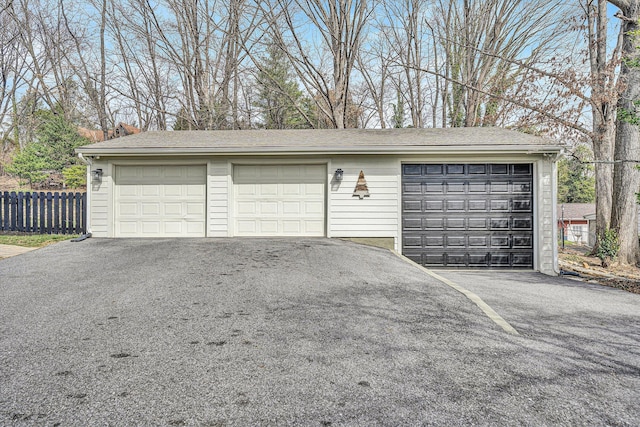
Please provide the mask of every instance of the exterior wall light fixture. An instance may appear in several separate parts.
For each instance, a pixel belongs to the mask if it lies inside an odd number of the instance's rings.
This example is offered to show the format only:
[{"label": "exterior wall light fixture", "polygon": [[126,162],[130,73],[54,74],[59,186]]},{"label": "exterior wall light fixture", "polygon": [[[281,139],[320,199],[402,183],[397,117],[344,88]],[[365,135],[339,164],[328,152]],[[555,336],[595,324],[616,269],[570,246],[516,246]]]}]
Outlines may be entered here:
[{"label": "exterior wall light fixture", "polygon": [[343,175],[344,173],[342,169],[338,168],[338,170],[337,168],[334,174],[334,177],[335,181],[339,181],[338,182],[343,180]]},{"label": "exterior wall light fixture", "polygon": [[92,179],[94,181],[101,181],[102,176],[103,174],[103,170],[100,168],[96,169],[91,171]]}]

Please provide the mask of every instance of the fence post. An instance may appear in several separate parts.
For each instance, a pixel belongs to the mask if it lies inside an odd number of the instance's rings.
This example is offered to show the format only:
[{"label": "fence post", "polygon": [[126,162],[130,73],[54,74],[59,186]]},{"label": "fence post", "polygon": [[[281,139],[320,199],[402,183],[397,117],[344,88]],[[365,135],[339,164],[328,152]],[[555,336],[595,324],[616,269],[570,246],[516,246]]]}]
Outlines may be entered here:
[{"label": "fence post", "polygon": [[39,201],[38,195],[35,191],[31,193],[32,203],[33,216],[32,221],[32,226],[30,231],[35,232],[39,231],[38,230],[38,199]]},{"label": "fence post", "polygon": [[17,231],[23,232],[25,231],[24,226],[24,193],[22,192],[18,192],[17,195],[17,221],[16,228],[17,226]]},{"label": "fence post", "polygon": [[52,202],[53,196],[51,192],[47,192],[46,194],[47,206],[47,215],[46,234],[52,234],[53,224],[53,204]]},{"label": "fence post", "polygon": [[25,193],[24,196],[24,215],[25,219],[24,224],[24,231],[29,232],[31,231],[31,197],[30,193]]},{"label": "fence post", "polygon": [[73,193],[70,193],[66,196],[69,198],[69,202],[67,204],[67,218],[69,222],[68,226],[67,227],[67,232],[69,233],[73,233],[73,220],[74,222],[73,213]]},{"label": "fence post", "polygon": [[62,191],[61,196],[61,221],[60,230],[61,234],[67,234],[67,220],[68,222],[67,213],[67,193]]},{"label": "fence post", "polygon": [[75,215],[75,233],[79,234],[82,233],[80,220],[82,213],[81,208],[81,204],[80,193],[75,192],[75,206],[76,210]]},{"label": "fence post", "polygon": [[8,230],[9,222],[9,194],[6,190],[2,196],[2,206],[3,206],[2,210],[3,216],[2,225],[1,229],[4,230]]},{"label": "fence post", "polygon": [[12,231],[16,231],[17,215],[17,196],[15,192],[11,192],[10,201],[10,210],[11,222],[9,230]]},{"label": "fence post", "polygon": [[60,230],[60,194],[54,191],[53,196],[53,200],[54,204],[53,207],[54,211],[54,215],[53,234],[59,234]]},{"label": "fence post", "polygon": [[45,212],[46,204],[46,197],[44,192],[40,192],[39,195],[39,201],[40,207],[39,205],[40,211],[39,226],[40,234],[45,234],[46,232],[46,216]]},{"label": "fence post", "polygon": [[[88,232],[87,225],[87,218],[88,214],[87,203],[87,193],[83,193],[81,197],[82,205],[82,224],[81,229],[83,233],[87,233]],[[89,189],[86,190],[89,191]]]}]

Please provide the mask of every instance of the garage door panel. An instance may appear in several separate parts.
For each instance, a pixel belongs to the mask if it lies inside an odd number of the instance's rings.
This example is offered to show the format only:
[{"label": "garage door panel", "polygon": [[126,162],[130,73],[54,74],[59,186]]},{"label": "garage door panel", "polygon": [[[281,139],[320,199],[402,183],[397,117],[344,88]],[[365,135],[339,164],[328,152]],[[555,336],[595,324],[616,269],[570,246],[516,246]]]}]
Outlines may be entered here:
[{"label": "garage door panel", "polygon": [[259,201],[259,208],[258,213],[262,215],[278,215],[278,203],[276,202],[264,201]]},{"label": "garage door panel", "polygon": [[318,236],[324,235],[324,229],[325,225],[324,220],[304,220],[304,226],[305,234],[313,235]]},{"label": "garage door panel", "polygon": [[139,188],[135,186],[131,185],[119,185],[120,198],[121,197],[137,197],[139,192]]},{"label": "garage door panel", "polygon": [[516,194],[531,194],[532,190],[532,186],[531,183],[527,182],[520,182],[516,183],[513,183],[512,188],[512,192]]},{"label": "garage door panel", "polygon": [[533,169],[532,168],[532,164],[513,164],[512,166],[511,164],[512,170],[512,174],[515,175],[526,175],[531,176],[532,174]]},{"label": "garage door panel", "polygon": [[516,253],[512,254],[511,264],[514,266],[521,267],[525,267],[530,266],[533,262],[533,257],[531,253]]},{"label": "garage door panel", "polygon": [[487,236],[469,236],[468,242],[469,244],[470,249],[477,250],[483,249],[487,249],[490,247],[489,242],[489,237]]},{"label": "garage door panel", "polygon": [[187,216],[192,217],[202,217],[204,216],[206,212],[205,205],[204,203],[194,203],[188,202],[186,205],[186,210]]},{"label": "garage door panel", "polygon": [[282,195],[287,196],[300,196],[304,193],[303,192],[301,188],[301,185],[296,183],[284,183],[286,184],[282,184]]},{"label": "garage door panel", "polygon": [[204,199],[206,195],[206,187],[202,185],[188,185],[186,188],[184,192],[190,200],[193,197],[198,197],[202,199]]},{"label": "garage door panel", "polygon": [[418,194],[418,195],[422,193],[422,186],[418,183],[403,183],[402,186],[403,190],[403,194]]},{"label": "garage door panel", "polygon": [[191,235],[201,234],[204,235],[205,233],[205,228],[204,223],[200,222],[186,222],[185,224],[187,229],[187,233]]},{"label": "garage door panel", "polygon": [[427,253],[429,254],[424,254],[423,259],[424,265],[434,267],[441,266],[446,263],[445,262],[445,254],[439,253]]},{"label": "garage door panel", "polygon": [[447,212],[464,212],[465,210],[466,205],[465,200],[447,200],[446,203],[446,208]]},{"label": "garage door panel", "polygon": [[307,196],[319,196],[324,197],[324,190],[325,188],[324,183],[312,183],[310,184],[304,184],[304,194]]},{"label": "garage door panel", "polygon": [[148,185],[141,185],[139,188],[138,195],[142,197],[159,197],[161,194],[160,186],[158,185],[152,185],[146,184]]},{"label": "garage door panel", "polygon": [[[143,235],[147,236],[152,235],[156,235],[160,234],[161,226],[161,225],[160,221],[145,221],[140,224],[141,232]],[[138,227],[136,227],[137,231]]]},{"label": "garage door panel", "polygon": [[256,192],[256,185],[252,184],[237,184],[235,188],[236,192],[237,195],[242,196],[253,196],[257,195]]},{"label": "garage door panel", "polygon": [[324,203],[319,201],[308,201],[304,202],[304,213],[309,214],[317,216],[323,216],[324,214]]},{"label": "garage door panel", "polygon": [[163,216],[175,217],[176,216],[181,216],[183,211],[183,207],[181,202],[174,203],[166,202],[167,203],[163,203]]},{"label": "garage door panel", "polygon": [[253,215],[257,213],[257,205],[256,207],[257,202],[253,201],[241,201],[236,204],[237,208],[236,216],[237,215]]},{"label": "garage door panel", "polygon": [[468,218],[468,226],[470,230],[486,230],[488,227],[488,219],[484,217],[482,218]]},{"label": "garage door panel", "polygon": [[511,246],[510,240],[509,236],[491,236],[491,248],[510,248]]},{"label": "garage door panel", "polygon": [[498,200],[491,200],[490,203],[490,211],[493,212],[508,212],[509,210],[509,200],[500,199]]},{"label": "garage door panel", "polygon": [[423,229],[422,225],[424,221],[420,218],[403,218],[403,230],[410,231],[408,230],[415,231],[419,231]]},{"label": "garage door panel", "polygon": [[251,235],[257,233],[257,227],[258,223],[254,220],[248,220],[236,219],[236,232],[240,235]]},{"label": "garage door panel", "polygon": [[136,203],[129,203],[119,202],[118,207],[119,205],[120,214],[123,216],[134,216],[138,215],[138,204]]},{"label": "garage door panel", "polygon": [[486,194],[489,188],[489,183],[485,182],[469,182],[468,185],[468,189],[469,193],[474,193],[479,194],[484,193]]},{"label": "garage door panel", "polygon": [[434,249],[444,249],[444,236],[425,236],[424,239],[424,246]]},{"label": "garage door panel", "polygon": [[[188,186],[184,186],[177,184],[167,184],[162,186],[162,195],[173,198],[183,198],[183,196],[188,196],[187,192]],[[158,186],[158,190],[160,190],[160,186]]]},{"label": "garage door panel", "polygon": [[493,175],[505,175],[509,174],[509,165],[505,164],[492,164],[489,166],[490,172]]},{"label": "garage door panel", "polygon": [[282,223],[282,228],[284,233],[287,234],[293,234],[297,235],[302,233],[302,226],[301,221],[297,220],[290,221],[288,220],[283,220]]},{"label": "garage door panel", "polygon": [[470,165],[467,165],[468,169],[468,173],[471,175],[486,175],[488,169],[487,165],[483,164],[469,164]]},{"label": "garage door panel", "polygon": [[521,200],[523,199],[514,199],[513,202],[512,211],[515,212],[521,212],[525,213],[529,212],[533,212],[533,205],[532,200],[527,199]]},{"label": "garage door panel", "polygon": [[121,233],[128,235],[136,235],[138,232],[137,222],[132,222],[121,220],[118,224]]},{"label": "garage door panel", "polygon": [[[235,234],[242,236],[267,236],[288,235],[325,236],[325,167],[320,165],[271,165],[267,166],[253,165],[239,165],[234,167],[234,212]],[[254,191],[246,191],[250,187]]]},{"label": "garage door panel", "polygon": [[513,244],[513,248],[525,249],[533,248],[533,237],[530,235],[514,235],[512,240]]},{"label": "garage door panel", "polygon": [[413,165],[403,164],[402,195],[403,254],[420,259],[423,265],[433,267],[470,267],[533,268],[533,166],[529,164],[431,164]]},{"label": "garage door panel", "polygon": [[489,265],[488,261],[489,257],[488,253],[469,253],[468,260],[469,266],[472,267],[486,267]]},{"label": "garage door panel", "polygon": [[278,181],[279,173],[279,167],[275,166],[263,166],[259,168],[258,172],[258,176],[263,180],[271,180],[271,182],[276,182]]},{"label": "garage door panel", "polygon": [[278,221],[276,220],[259,220],[259,232],[262,234],[277,234],[278,232]]},{"label": "garage door panel", "polygon": [[444,213],[444,203],[446,203],[442,200],[426,200],[423,202],[424,206],[424,210],[433,212]]},{"label": "garage door panel", "polygon": [[509,267],[511,259],[510,254],[506,253],[492,253],[490,256],[490,265],[494,267]]},{"label": "garage door panel", "polygon": [[[141,214],[144,216],[156,216],[160,214],[160,204],[156,203],[140,203],[141,210]],[[135,211],[131,214],[135,215],[138,215],[137,209],[135,209]],[[138,206],[138,204],[137,204],[133,206]],[[121,211],[121,214],[123,214],[123,211]]]},{"label": "garage door panel", "polygon": [[448,230],[461,230],[466,229],[466,224],[467,222],[465,218],[456,218],[458,217],[451,218],[447,217],[446,219],[445,217],[445,228]]},{"label": "garage door panel", "polygon": [[206,193],[206,165],[175,166],[116,166],[115,191],[115,236],[121,237],[205,237]]},{"label": "garage door panel", "polygon": [[162,175],[163,177],[163,173],[166,174],[170,173],[170,171],[165,171],[164,172],[162,168],[154,167],[145,167],[140,169],[142,178],[158,180]]},{"label": "garage door panel", "polygon": [[487,200],[481,199],[470,199],[467,206],[469,211],[487,212],[488,203]]},{"label": "garage door panel", "polygon": [[490,185],[490,192],[493,194],[508,194],[510,189],[509,182],[491,182]]},{"label": "garage door panel", "polygon": [[283,215],[300,215],[302,212],[302,202],[298,201],[284,201],[282,204],[283,211]]},{"label": "garage door panel", "polygon": [[524,218],[513,218],[512,227],[513,230],[533,230],[533,223],[532,218],[528,217]]},{"label": "garage door panel", "polygon": [[271,183],[265,182],[259,185],[256,185],[257,191],[256,190],[256,195],[263,197],[273,196],[277,196],[279,188],[277,183]]}]

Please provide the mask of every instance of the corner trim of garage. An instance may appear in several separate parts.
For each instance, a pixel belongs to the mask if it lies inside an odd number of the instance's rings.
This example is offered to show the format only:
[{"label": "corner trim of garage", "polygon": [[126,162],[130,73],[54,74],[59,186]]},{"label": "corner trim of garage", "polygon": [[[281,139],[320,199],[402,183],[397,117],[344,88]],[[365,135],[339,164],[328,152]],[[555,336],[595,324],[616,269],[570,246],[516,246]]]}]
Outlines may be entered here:
[{"label": "corner trim of garage", "polygon": [[506,332],[513,335],[519,335],[516,329],[512,327],[509,323],[496,312],[477,295],[457,284],[414,262],[410,259],[401,254],[396,251],[391,251],[399,257],[414,266],[417,267],[432,277],[461,293],[478,306],[488,317]]}]

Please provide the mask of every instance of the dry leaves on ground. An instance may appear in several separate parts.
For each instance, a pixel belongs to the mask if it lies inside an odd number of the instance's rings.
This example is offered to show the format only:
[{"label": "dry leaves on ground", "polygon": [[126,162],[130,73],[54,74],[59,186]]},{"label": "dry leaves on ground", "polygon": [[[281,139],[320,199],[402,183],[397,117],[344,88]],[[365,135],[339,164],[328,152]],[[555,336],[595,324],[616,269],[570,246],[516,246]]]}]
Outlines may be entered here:
[{"label": "dry leaves on ground", "polygon": [[640,294],[640,268],[635,266],[615,264],[607,269],[601,267],[600,261],[597,257],[589,255],[590,248],[583,246],[569,246],[559,251],[559,262],[561,270],[579,274],[582,280],[607,286],[613,287],[634,293]]}]

